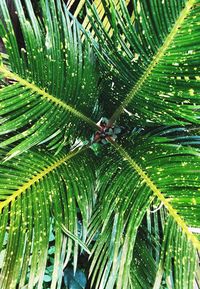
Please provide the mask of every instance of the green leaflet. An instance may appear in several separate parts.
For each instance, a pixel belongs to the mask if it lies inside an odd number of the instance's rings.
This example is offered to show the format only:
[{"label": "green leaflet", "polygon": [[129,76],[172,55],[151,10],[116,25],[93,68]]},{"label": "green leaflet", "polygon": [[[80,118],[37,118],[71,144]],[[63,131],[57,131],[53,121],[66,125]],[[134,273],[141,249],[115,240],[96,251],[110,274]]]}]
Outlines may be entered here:
[{"label": "green leaflet", "polygon": [[[1,184],[0,187],[0,207],[1,211],[0,220],[0,251],[4,243],[5,233],[7,236],[6,253],[0,279],[0,288],[16,288],[16,284],[19,284],[20,288],[27,283],[27,270],[30,269],[29,274],[28,286],[32,289],[36,283],[39,288],[43,288],[43,278],[46,266],[50,229],[52,221],[50,211],[53,210],[53,216],[57,220],[54,225],[55,235],[55,246],[54,267],[52,284],[56,285],[62,277],[59,272],[62,271],[63,263],[67,264],[67,261],[72,254],[73,258],[75,271],[77,265],[78,243],[86,249],[82,242],[84,242],[87,234],[87,228],[93,204],[93,189],[95,177],[94,172],[94,168],[90,164],[90,153],[86,149],[82,150],[78,150],[67,153],[62,152],[55,157],[49,154],[38,151],[27,152],[5,163],[0,165]],[[78,209],[80,212],[83,225],[81,235],[82,241],[79,241],[77,226],[78,218],[77,220]],[[67,238],[62,235],[63,226],[67,234]],[[1,150],[1,154],[5,154],[5,150]],[[64,250],[65,253],[60,254]]]},{"label": "green leaflet", "polygon": [[67,229],[64,225],[59,223],[59,222],[58,220],[58,224],[64,233],[70,238],[74,241],[78,243],[80,247],[84,250],[89,254],[91,253],[89,250],[82,241]]},{"label": "green leaflet", "polygon": [[40,1],[42,18],[39,20],[36,16],[31,3],[29,0],[25,1],[28,13],[26,16],[20,0],[16,0],[15,3],[22,31],[24,43],[24,47],[19,50],[16,37],[5,1],[3,0],[0,6],[3,15],[4,25],[3,23],[0,30],[9,58],[9,67],[1,65],[0,70],[1,76],[16,81],[14,84],[10,83],[5,87],[0,90],[1,124],[0,133],[2,135],[8,134],[6,142],[1,144],[1,147],[20,140],[20,143],[10,152],[11,157],[20,153],[37,144],[46,142],[50,143],[49,147],[57,148],[64,143],[73,142],[78,137],[87,135],[91,129],[87,125],[96,129],[96,124],[88,116],[94,115],[97,108],[97,75],[95,69],[95,62],[91,48],[87,39],[81,40],[82,31],[80,26],[76,20],[71,18],[65,6],[62,6],[60,1],[49,1],[45,4],[43,0]]},{"label": "green leaflet", "polygon": [[[110,37],[103,25],[96,10],[91,6],[92,13],[90,17],[91,22],[98,39],[98,43],[94,45],[104,70],[107,69],[107,77],[102,85],[107,89],[103,91],[102,98],[104,102],[108,101],[104,108],[111,118],[110,122],[112,123],[120,117],[121,113],[127,112],[128,114],[125,121],[131,120],[135,123],[151,126],[156,123],[160,123],[164,125],[170,125],[194,123],[199,123],[199,108],[200,106],[198,94],[199,86],[198,63],[199,55],[199,48],[198,25],[200,8],[198,4],[199,0],[183,1],[156,1],[133,1],[134,16],[134,21],[132,21],[126,6],[125,1],[120,1],[120,8],[117,8],[112,0],[108,1],[103,1],[111,27],[115,33]],[[109,92],[107,88],[109,84],[111,88]]]}]

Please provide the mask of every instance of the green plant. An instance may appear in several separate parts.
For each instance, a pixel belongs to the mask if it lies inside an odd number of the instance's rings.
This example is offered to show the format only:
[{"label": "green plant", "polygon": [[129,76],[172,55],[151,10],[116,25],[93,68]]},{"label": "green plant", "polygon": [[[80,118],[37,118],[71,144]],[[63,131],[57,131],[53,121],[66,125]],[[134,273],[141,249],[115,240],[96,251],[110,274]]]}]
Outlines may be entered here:
[{"label": "green plant", "polygon": [[[21,40],[17,39],[7,5],[5,0],[0,1],[1,18],[0,33],[6,52],[1,54],[0,79],[1,84],[0,95],[0,152],[1,156],[0,173],[0,229],[1,271],[0,288],[46,288],[44,278],[46,266],[51,268],[50,288],[62,288],[63,268],[70,263],[84,278],[89,265],[88,288],[122,289],[131,288],[163,288],[188,289],[199,283],[199,273],[197,252],[200,248],[199,234],[200,222],[200,174],[199,125],[200,121],[199,74],[200,50],[199,46],[200,0],[178,0],[87,1],[69,1],[66,6],[61,0],[39,0],[34,9],[31,0],[14,0],[21,31]],[[81,255],[89,256],[88,265],[80,266]],[[108,117],[108,123],[103,124],[98,122],[101,117]],[[66,276],[66,281],[83,286]],[[51,232],[55,235],[52,246]],[[118,137],[114,142],[113,133]],[[103,139],[104,145],[98,142]],[[80,267],[86,272],[81,273]]]}]

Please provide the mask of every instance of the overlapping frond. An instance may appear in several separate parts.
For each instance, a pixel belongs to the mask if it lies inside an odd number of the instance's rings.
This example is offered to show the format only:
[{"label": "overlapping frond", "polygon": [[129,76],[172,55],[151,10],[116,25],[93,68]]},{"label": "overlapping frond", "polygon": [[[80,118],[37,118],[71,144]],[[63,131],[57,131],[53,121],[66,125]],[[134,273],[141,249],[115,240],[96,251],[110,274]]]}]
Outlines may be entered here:
[{"label": "overlapping frond", "polygon": [[59,1],[50,0],[46,1],[40,0],[41,10],[40,18],[33,9],[31,1],[27,0],[25,2],[27,10],[26,12],[20,0],[14,0],[23,36],[23,47],[20,48],[16,37],[5,1],[0,2],[0,8],[3,15],[3,22],[0,29],[2,38],[7,52],[9,56],[9,67],[1,64],[0,69],[0,76],[15,81],[0,90],[1,123],[0,134],[3,135],[8,134],[7,141],[0,146],[3,146],[20,140],[20,144],[12,150],[11,154],[18,154],[37,144],[52,141],[50,147],[56,148],[56,145],[69,141],[74,141],[77,137],[84,136],[88,130],[88,126],[96,128],[95,123],[89,117],[97,112],[97,75],[95,69],[95,62],[91,48],[87,39],[81,41],[81,27],[75,19],[72,20],[65,6]]},{"label": "overlapping frond", "polygon": [[[200,8],[198,0],[180,1],[133,1],[134,21],[131,20],[131,17],[125,1],[121,0],[119,9],[112,0],[103,2],[111,26],[114,32],[111,38],[105,29],[99,16],[97,10],[90,5],[91,14],[90,20],[98,37],[98,44],[94,45],[103,66],[103,70],[107,70],[104,86],[102,99],[105,104],[105,109],[111,117],[111,124],[124,112],[124,108],[128,110],[127,116],[135,122],[145,125],[152,125],[152,123],[158,123],[170,125],[193,123],[199,123],[199,74],[198,70],[199,48],[199,33],[198,25]],[[111,87],[110,94],[107,88],[108,84]]]},{"label": "overlapping frond", "polygon": [[[84,11],[86,7],[86,1],[84,0],[80,1],[74,0],[73,0],[68,1],[67,5],[69,9],[74,11],[73,14],[76,18],[77,16],[79,20],[84,28],[85,29],[90,32],[93,37],[95,37],[95,30],[92,29],[92,25],[90,21],[87,13],[84,13]],[[113,34],[113,30],[107,17],[105,11],[102,1],[98,0],[90,1],[90,3],[96,8],[100,18],[102,20],[103,26],[109,34],[110,36]],[[119,8],[120,2],[121,1],[117,0],[115,2],[115,5]],[[131,1],[130,0],[126,0],[126,5],[130,4]],[[134,18],[134,16],[132,13],[132,17]]]},{"label": "overlapping frond", "polygon": [[[5,254],[3,266],[1,270],[0,285],[1,289],[14,288],[19,284],[19,289],[28,283],[28,288],[33,288],[37,283],[37,288],[43,288],[43,277],[47,261],[50,230],[52,226],[55,234],[55,244],[54,267],[51,288],[61,288],[56,286],[61,284],[63,264],[73,258],[74,268],[76,268],[79,249],[79,243],[78,238],[84,241],[87,234],[87,228],[93,206],[94,196],[93,192],[95,181],[94,165],[91,161],[90,151],[87,148],[66,153],[62,152],[55,157],[42,151],[31,151],[23,154],[0,165],[1,184],[0,187],[0,251],[4,251]],[[62,228],[63,224],[65,229],[69,231],[68,236],[63,235]],[[78,229],[78,221],[82,221],[81,233]],[[0,149],[1,155],[6,153],[5,150]]]},{"label": "overlapping frond", "polygon": [[[167,257],[168,263],[168,275],[171,263],[175,262],[175,267],[181,266],[181,262],[182,258],[191,262],[186,269],[190,271],[190,277],[187,281],[187,288],[193,284],[195,258],[196,250],[200,248],[200,243],[197,236],[192,233],[192,228],[200,228],[199,209],[198,201],[200,196],[200,175],[199,171],[200,159],[200,153],[199,149],[184,145],[184,135],[182,138],[182,146],[178,140],[170,143],[170,139],[160,135],[144,135],[129,143],[124,144],[126,150],[119,145],[113,142],[113,144],[117,151],[112,151],[105,157],[99,173],[100,182],[99,187],[100,192],[96,210],[91,226],[90,237],[91,241],[96,231],[100,233],[93,249],[93,256],[91,268],[92,277],[95,281],[94,288],[115,288],[131,288],[129,277],[135,241],[139,227],[153,199],[157,199],[167,211],[170,219],[173,224],[174,228],[170,234],[165,228],[164,238],[172,238],[165,244],[173,252]],[[182,267],[181,272],[176,271],[176,282],[180,283],[184,270]],[[185,137],[185,141],[190,143],[195,142],[193,137]],[[198,146],[199,138],[196,143]]]}]

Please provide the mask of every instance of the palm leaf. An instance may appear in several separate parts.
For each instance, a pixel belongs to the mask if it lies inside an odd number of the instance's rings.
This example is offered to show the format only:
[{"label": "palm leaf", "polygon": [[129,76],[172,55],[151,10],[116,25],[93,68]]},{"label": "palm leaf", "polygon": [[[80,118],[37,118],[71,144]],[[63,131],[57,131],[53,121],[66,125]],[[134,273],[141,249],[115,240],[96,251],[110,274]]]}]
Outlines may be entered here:
[{"label": "palm leaf", "polygon": [[[175,258],[174,265],[176,269],[176,282],[183,282],[187,279],[189,286],[183,288],[190,288],[194,281],[194,273],[196,261],[196,249],[200,249],[200,242],[195,234],[190,230],[194,227],[200,228],[199,208],[198,204],[199,196],[199,179],[198,175],[200,158],[199,149],[187,146],[187,143],[194,143],[194,137],[187,137],[182,137],[181,144],[178,139],[175,142],[175,135],[171,138],[162,136],[165,130],[162,130],[156,134],[147,134],[140,136],[129,143],[122,144],[126,149],[112,141],[111,141],[117,152],[112,150],[105,157],[99,173],[99,197],[91,225],[90,230],[90,237],[87,242],[92,242],[94,236],[98,232],[99,236],[92,250],[93,257],[90,271],[91,271],[94,288],[126,288],[130,288],[129,276],[132,261],[135,242],[139,227],[153,199],[157,199],[168,212],[167,219],[170,225],[165,226],[163,236],[164,247],[163,251],[167,254],[169,248],[171,253],[162,264],[166,270],[166,275],[168,278],[169,268],[172,268],[173,258]],[[182,257],[186,260],[183,265],[180,273],[178,268],[181,264]],[[184,279],[185,270],[189,270],[189,278]],[[170,226],[174,229],[169,233]],[[199,138],[195,143],[199,145]],[[186,267],[185,262],[189,264]],[[182,288],[174,286],[173,288]]]},{"label": "palm leaf", "polygon": [[[68,153],[63,151],[55,157],[42,151],[30,151],[23,154],[0,165],[1,182],[0,191],[0,225],[1,229],[0,234],[0,252],[2,249],[6,252],[0,279],[0,288],[16,288],[17,283],[20,289],[27,283],[29,288],[33,288],[37,283],[37,288],[43,288],[43,278],[47,261],[50,229],[52,225],[55,233],[55,246],[54,267],[51,288],[59,288],[62,278],[63,264],[66,265],[70,258],[73,258],[74,268],[76,270],[79,249],[78,244],[84,249],[88,250],[83,243],[85,241],[87,233],[87,228],[93,205],[93,193],[95,177],[93,166],[90,164],[91,158],[90,152],[86,148],[82,150],[76,150]],[[78,233],[78,214],[81,214],[82,228],[81,237]],[[1,149],[1,156],[6,154],[6,149]]]},{"label": "palm leaf", "polygon": [[[124,0],[120,0],[120,6],[118,9],[113,0],[106,1],[102,1],[111,26],[114,32],[111,38],[103,25],[97,10],[92,6],[88,4],[91,11],[90,21],[95,32],[98,38],[98,43],[93,43],[103,67],[103,74],[107,76],[105,82],[102,86],[107,88],[103,91],[102,102],[107,113],[111,118],[110,123],[112,123],[125,111],[134,122],[144,125],[150,125],[157,123],[164,125],[172,125],[194,123],[199,123],[199,104],[198,89],[199,85],[198,66],[199,52],[198,45],[198,22],[200,13],[199,0],[179,1],[150,1],[133,1],[134,21],[131,20],[131,16]],[[109,93],[108,87],[111,88]]]},{"label": "palm leaf", "polygon": [[81,135],[85,136],[88,131],[87,124],[94,128],[98,128],[95,123],[87,116],[95,115],[97,108],[97,78],[95,70],[95,61],[89,44],[86,38],[82,43],[81,36],[81,28],[77,21],[71,19],[65,6],[61,5],[61,2],[52,0],[46,2],[42,0],[40,2],[42,16],[38,18],[29,0],[25,0],[28,16],[25,12],[20,0],[16,0],[15,3],[20,23],[23,36],[24,46],[20,50],[5,1],[3,0],[0,5],[0,9],[3,15],[4,21],[0,30],[9,58],[9,67],[2,64],[0,68],[1,78],[5,77],[15,81],[13,84],[8,85],[0,90],[1,120],[0,135],[8,134],[7,140],[0,145],[4,146],[19,140],[21,143],[10,152],[11,156],[16,155],[37,144],[46,142],[52,140],[54,148],[56,143],[61,144],[65,139],[72,142]]}]

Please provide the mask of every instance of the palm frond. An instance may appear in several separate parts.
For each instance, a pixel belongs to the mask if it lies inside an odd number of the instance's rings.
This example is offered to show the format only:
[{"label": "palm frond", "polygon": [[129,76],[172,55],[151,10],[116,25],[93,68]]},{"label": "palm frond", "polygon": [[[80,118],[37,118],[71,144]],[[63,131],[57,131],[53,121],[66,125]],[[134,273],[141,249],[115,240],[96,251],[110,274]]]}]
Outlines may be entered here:
[{"label": "palm frond", "polygon": [[172,125],[194,123],[199,123],[199,102],[198,91],[199,87],[198,62],[199,57],[198,30],[198,24],[200,12],[199,0],[184,1],[154,1],[133,1],[133,6],[134,20],[132,20],[125,1],[121,0],[119,9],[115,6],[115,2],[111,0],[107,1],[102,1],[111,26],[114,32],[111,38],[103,25],[97,10],[93,6],[88,4],[91,12],[90,21],[98,38],[98,43],[93,44],[95,48],[103,67],[103,72],[106,76],[102,99],[106,112],[111,118],[111,124],[127,109],[130,117],[135,123],[139,123],[143,125],[150,125],[157,123],[164,125]]},{"label": "palm frond", "polygon": [[[33,288],[37,283],[37,288],[43,288],[43,278],[47,261],[50,230],[52,226],[55,233],[55,245],[54,268],[52,278],[52,288],[60,288],[56,285],[62,281],[63,264],[68,262],[70,258],[73,258],[74,267],[76,270],[79,249],[78,244],[82,245],[80,239],[84,242],[86,238],[88,225],[94,201],[94,196],[93,192],[95,179],[94,168],[91,163],[91,155],[87,148],[67,153],[63,151],[55,157],[42,151],[30,151],[23,154],[0,165],[1,184],[0,189],[0,209],[1,213],[0,218],[0,250],[4,249],[5,255],[0,277],[0,284],[1,289],[16,288],[17,283],[20,289],[27,283],[29,288]],[[78,215],[81,215],[82,229],[78,235]],[[5,149],[1,149],[1,155],[6,153]]]},{"label": "palm frond", "polygon": [[96,123],[89,118],[92,114],[94,117],[97,110],[97,75],[95,71],[95,62],[90,45],[87,39],[81,40],[82,29],[76,20],[71,18],[65,6],[59,1],[50,0],[46,1],[40,0],[41,10],[41,17],[37,16],[29,0],[25,1],[27,10],[26,12],[20,0],[15,0],[16,9],[20,23],[23,36],[24,46],[20,49],[18,41],[16,37],[5,1],[6,0],[2,0],[0,6],[4,19],[0,30],[9,58],[9,66],[1,65],[0,70],[1,77],[5,77],[15,81],[0,90],[1,120],[0,135],[8,134],[10,136],[1,146],[7,145],[20,139],[20,144],[9,153],[13,156],[20,153],[37,144],[57,138],[57,142],[61,143],[64,139],[72,142],[82,135],[86,135],[85,131],[88,131],[88,125],[97,129]]},{"label": "palm frond", "polygon": [[[179,142],[179,140],[170,142],[170,138],[162,136],[157,135],[147,134],[140,136],[132,142],[123,144],[126,149],[119,145],[113,142],[112,143],[116,151],[111,150],[105,157],[99,173],[99,196],[94,216],[91,225],[89,243],[98,231],[99,236],[93,248],[93,257],[91,265],[91,272],[94,284],[94,288],[128,288],[130,287],[129,276],[136,237],[138,233],[138,229],[141,224],[143,219],[153,200],[157,199],[167,211],[167,219],[170,223],[169,228],[173,225],[174,230],[169,236],[168,225],[166,225],[163,241],[170,249],[173,247],[171,255],[167,257],[168,263],[164,268],[168,268],[167,275],[169,272],[169,268],[175,257],[174,265],[176,268],[175,272],[177,283],[183,276],[184,269],[178,269],[181,264],[182,257],[189,262],[186,270],[190,270],[190,278],[186,280],[189,288],[192,286],[194,279],[196,249],[200,249],[200,244],[199,237],[194,233],[193,235],[191,227],[200,227],[199,209],[198,202],[200,196],[199,191],[199,178],[200,152],[198,148],[188,146],[182,141],[182,146]],[[170,237],[170,243],[164,239]],[[190,140],[194,142],[192,135]],[[187,136],[185,140],[190,141]]]}]

